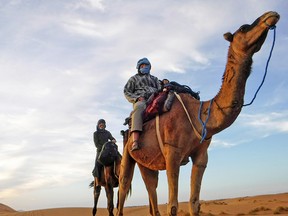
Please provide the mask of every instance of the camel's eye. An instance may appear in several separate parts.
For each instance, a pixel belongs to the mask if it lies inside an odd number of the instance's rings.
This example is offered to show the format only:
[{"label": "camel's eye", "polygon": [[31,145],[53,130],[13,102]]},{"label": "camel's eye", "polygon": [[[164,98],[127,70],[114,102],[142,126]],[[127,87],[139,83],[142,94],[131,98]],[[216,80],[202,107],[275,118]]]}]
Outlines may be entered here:
[{"label": "camel's eye", "polygon": [[242,25],[239,29],[239,31],[243,32],[247,32],[249,29],[250,25],[246,24],[244,25]]}]

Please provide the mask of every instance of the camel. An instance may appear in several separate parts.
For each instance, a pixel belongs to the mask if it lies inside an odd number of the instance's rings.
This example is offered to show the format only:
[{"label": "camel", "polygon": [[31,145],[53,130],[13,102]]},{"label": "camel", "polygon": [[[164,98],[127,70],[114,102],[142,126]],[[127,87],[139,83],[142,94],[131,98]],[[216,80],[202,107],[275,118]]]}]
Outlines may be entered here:
[{"label": "camel", "polygon": [[[101,172],[101,175],[99,183],[100,187],[97,187],[96,183],[96,179],[94,176],[94,181],[91,182],[89,186],[94,189],[93,193],[94,197],[94,205],[92,211],[92,215],[95,216],[97,212],[97,206],[101,191],[101,187],[104,187],[105,189],[107,201],[107,208],[109,216],[114,216],[113,209],[114,211],[114,201],[113,203],[114,196],[114,192],[113,188],[117,188],[119,184],[120,165],[121,163],[122,157],[120,153],[118,151],[118,157],[115,159],[113,164],[106,166],[104,166]],[[126,136],[125,138],[123,130],[121,132],[123,136],[123,144],[127,143],[128,137]],[[130,187],[126,196],[127,197],[132,194],[132,187]],[[117,202],[116,206],[118,207],[118,199]]]},{"label": "camel", "polygon": [[[142,146],[140,150],[131,152],[132,139],[129,139],[127,144],[124,148],[120,171],[119,184],[119,203],[117,215],[122,216],[123,212],[125,198],[133,177],[136,162],[138,165],[149,196],[150,210],[150,214],[154,216],[160,216],[157,200],[157,192],[158,176],[159,170],[166,170],[169,191],[167,209],[168,216],[173,216],[177,215],[178,207],[178,184],[179,172],[181,163],[185,158],[190,157],[193,163],[190,181],[190,194],[189,207],[190,215],[198,216],[200,211],[200,202],[199,198],[202,179],[208,160],[207,150],[210,144],[213,135],[218,133],[227,128],[234,122],[240,113],[243,106],[246,82],[251,72],[252,60],[253,55],[261,49],[270,28],[274,27],[280,18],[279,13],[270,11],[265,13],[257,19],[250,25],[242,25],[234,34],[228,33],[224,34],[224,38],[230,42],[227,64],[223,75],[221,88],[217,94],[213,99],[206,101],[199,101],[187,94],[179,94],[187,110],[187,114],[179,100],[175,99],[170,111],[159,116],[160,134],[164,144],[162,153],[156,134],[156,120],[153,119],[144,124],[142,133],[140,139]],[[207,120],[206,127],[206,137],[203,137],[201,133],[203,124],[198,119],[198,114],[202,120]]]},{"label": "camel", "polygon": [[[101,187],[104,187],[105,189],[107,200],[107,208],[109,216],[114,216],[113,212],[114,208],[113,197],[114,197],[114,193],[113,188],[114,188],[118,187],[119,183],[119,178],[121,159],[121,155],[119,154],[118,158],[111,165],[105,166],[103,168],[101,172],[101,176],[99,182],[100,186],[96,187],[96,179],[90,183],[90,187],[94,187],[94,193],[93,191],[94,197],[94,205],[92,211],[92,215],[95,216],[97,212],[97,205],[101,190]],[[118,207],[118,203],[117,201],[117,205]],[[130,192],[130,191],[131,190],[127,191]]]}]

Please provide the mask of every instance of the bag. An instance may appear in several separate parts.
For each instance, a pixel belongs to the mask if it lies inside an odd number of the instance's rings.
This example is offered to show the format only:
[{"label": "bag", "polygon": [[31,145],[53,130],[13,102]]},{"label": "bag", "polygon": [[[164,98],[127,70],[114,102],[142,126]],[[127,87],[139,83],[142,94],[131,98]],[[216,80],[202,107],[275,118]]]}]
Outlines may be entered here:
[{"label": "bag", "polygon": [[190,87],[186,85],[182,85],[174,81],[173,81],[169,83],[164,86],[165,87],[166,87],[171,90],[173,90],[178,93],[188,93],[194,97],[195,99],[200,100],[200,95],[199,97],[200,92],[194,92]]},{"label": "bag", "polygon": [[148,120],[153,118],[158,114],[162,114],[162,108],[164,104],[168,94],[167,92],[161,92],[157,94],[159,95],[155,95],[155,97],[150,104],[148,104],[145,110],[144,115],[143,117],[144,121],[148,121]]},{"label": "bag", "polygon": [[117,158],[118,156],[118,146],[114,143],[110,141],[109,141],[105,143],[102,148],[97,161],[104,166],[108,166],[112,165]]}]

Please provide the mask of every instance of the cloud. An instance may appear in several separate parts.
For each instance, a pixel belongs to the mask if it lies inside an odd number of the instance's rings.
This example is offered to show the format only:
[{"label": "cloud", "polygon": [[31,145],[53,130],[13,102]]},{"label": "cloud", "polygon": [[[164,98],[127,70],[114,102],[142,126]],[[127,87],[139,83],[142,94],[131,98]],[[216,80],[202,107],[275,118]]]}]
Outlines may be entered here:
[{"label": "cloud", "polygon": [[[273,112],[269,113],[253,114],[244,114],[241,116],[242,122],[242,124],[246,125],[263,132],[266,133],[270,134],[275,133],[287,133],[288,131],[288,115],[287,111],[283,111],[285,112]],[[243,121],[245,118],[245,122]]]},{"label": "cloud", "polygon": [[81,0],[79,1],[72,6],[70,6],[76,9],[94,10],[96,9],[97,10],[102,11],[106,10],[105,9],[104,3],[103,5],[104,0]]}]

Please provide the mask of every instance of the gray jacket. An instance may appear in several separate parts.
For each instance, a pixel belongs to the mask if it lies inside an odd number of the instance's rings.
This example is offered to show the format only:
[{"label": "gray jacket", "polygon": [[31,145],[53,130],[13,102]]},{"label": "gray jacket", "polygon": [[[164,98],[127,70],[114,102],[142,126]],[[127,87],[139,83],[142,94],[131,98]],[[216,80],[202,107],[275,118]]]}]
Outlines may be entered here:
[{"label": "gray jacket", "polygon": [[161,90],[161,86],[159,81],[158,78],[150,74],[148,74],[142,75],[138,73],[130,78],[126,84],[124,88],[124,94],[127,100],[132,103],[135,103],[136,101],[139,97],[143,97],[147,100],[152,94]]}]

